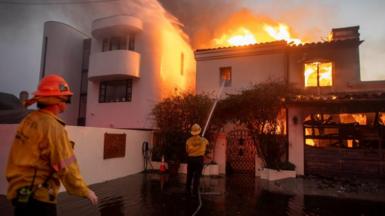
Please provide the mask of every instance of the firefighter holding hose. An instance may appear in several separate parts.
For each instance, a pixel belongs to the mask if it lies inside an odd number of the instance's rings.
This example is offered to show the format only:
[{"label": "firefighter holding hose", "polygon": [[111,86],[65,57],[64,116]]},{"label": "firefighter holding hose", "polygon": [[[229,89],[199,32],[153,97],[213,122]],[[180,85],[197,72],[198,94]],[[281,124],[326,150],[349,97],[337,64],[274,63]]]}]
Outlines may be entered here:
[{"label": "firefighter holding hose", "polygon": [[194,124],[191,128],[191,132],[192,136],[186,141],[186,152],[188,156],[187,175],[186,188],[185,188],[187,196],[191,194],[191,185],[193,182],[192,194],[197,195],[199,190],[200,180],[202,173],[204,162],[204,155],[206,154],[206,150],[208,143],[207,139],[199,135],[201,132],[201,128],[198,124]]},{"label": "firefighter holding hose", "polygon": [[76,160],[72,144],[65,129],[65,123],[57,116],[61,113],[65,111],[73,93],[71,92],[67,83],[61,76],[55,75],[47,75],[40,82],[37,90],[34,94],[34,97],[26,102],[27,106],[37,102],[38,110],[30,112],[22,121],[17,129],[15,138],[10,151],[6,172],[6,177],[9,184],[7,194],[7,198],[13,202],[15,215],[56,215],[56,198],[59,191],[60,181],[64,186],[68,193],[89,199],[94,206],[98,203],[98,198],[94,192],[88,188],[81,175]]}]

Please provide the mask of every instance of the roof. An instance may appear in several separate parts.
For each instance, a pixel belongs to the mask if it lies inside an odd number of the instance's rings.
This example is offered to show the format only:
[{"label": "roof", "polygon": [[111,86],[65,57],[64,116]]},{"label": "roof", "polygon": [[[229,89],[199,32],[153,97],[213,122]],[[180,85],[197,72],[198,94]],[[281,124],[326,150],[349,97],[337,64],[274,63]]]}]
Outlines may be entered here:
[{"label": "roof", "polygon": [[329,113],[351,113],[374,112],[385,112],[385,91],[372,91],[370,92],[350,92],[338,93],[323,95],[305,95],[299,94],[286,99],[286,103],[288,106],[292,106],[307,110],[308,112]]},{"label": "roof", "polygon": [[351,39],[324,41],[307,43],[296,45],[292,44],[288,44],[285,40],[276,41],[261,43],[247,45],[239,46],[218,47],[214,48],[197,49],[195,52],[216,51],[235,49],[248,48],[256,48],[268,46],[274,46],[279,45],[284,46],[290,48],[309,48],[334,45],[352,44],[356,44],[358,45],[363,42],[362,40],[349,38]]},{"label": "roof", "polygon": [[276,41],[260,43],[247,45],[242,45],[234,46],[222,47],[208,48],[202,49],[198,49],[194,52],[199,52],[215,50],[232,49],[248,48],[259,47],[269,45],[281,45],[285,46],[287,45],[286,41],[280,40],[282,41]]},{"label": "roof", "polygon": [[288,102],[297,103],[304,103],[308,102],[312,103],[317,102],[334,103],[345,102],[349,102],[378,101],[384,101],[385,103],[385,91],[362,91],[360,92],[345,92],[333,93],[322,95],[309,95],[301,94],[295,95],[288,99]]}]

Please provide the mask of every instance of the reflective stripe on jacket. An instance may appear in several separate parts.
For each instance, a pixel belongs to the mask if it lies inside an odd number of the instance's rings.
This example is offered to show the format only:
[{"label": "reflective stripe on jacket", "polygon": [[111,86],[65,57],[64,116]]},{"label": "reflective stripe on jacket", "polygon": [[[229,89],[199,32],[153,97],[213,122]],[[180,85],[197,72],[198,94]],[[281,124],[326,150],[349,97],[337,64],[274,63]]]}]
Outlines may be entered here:
[{"label": "reflective stripe on jacket", "polygon": [[206,148],[208,144],[208,140],[205,138],[198,135],[197,135],[190,137],[186,142],[186,151],[188,156],[202,156],[205,154]]},{"label": "reflective stripe on jacket", "polygon": [[[35,181],[33,191],[35,189],[34,198],[44,202],[56,203],[56,199],[52,200],[49,196],[50,195],[56,198],[60,185],[61,180],[68,193],[79,196],[85,197],[88,192],[88,188],[80,174],[79,168],[69,139],[62,120],[50,112],[42,110],[32,112],[23,119],[17,130],[15,138],[10,151],[6,172],[6,177],[9,184],[7,194],[7,198],[11,200],[16,197],[17,190],[22,187],[31,185],[34,173],[36,169]],[[42,185],[51,174],[51,176],[47,182],[48,186],[38,188],[37,185]]]}]

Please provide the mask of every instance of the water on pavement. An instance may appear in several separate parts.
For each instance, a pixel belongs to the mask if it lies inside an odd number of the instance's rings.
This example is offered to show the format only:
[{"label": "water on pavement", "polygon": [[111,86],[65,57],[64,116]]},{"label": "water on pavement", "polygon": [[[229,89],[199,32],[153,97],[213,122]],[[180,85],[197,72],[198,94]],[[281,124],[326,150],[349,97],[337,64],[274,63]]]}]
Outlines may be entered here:
[{"label": "water on pavement", "polygon": [[[223,177],[203,177],[201,185],[201,207],[197,215],[260,215],[279,216],[283,215],[294,216],[300,215],[319,216],[333,216],[345,215],[354,216],[385,215],[385,202],[352,199],[348,197],[342,198],[326,196],[306,195],[302,193],[293,194],[276,192],[272,192],[266,188],[267,183],[251,175],[235,175]],[[199,197],[184,194],[185,174],[171,179],[166,175],[161,175],[157,173],[141,173],[90,186],[99,195],[100,203],[96,206],[91,206],[87,200],[61,193],[58,199],[58,216],[86,216],[90,215],[121,216],[125,215],[136,216],[148,215],[153,216],[162,215],[166,216],[171,215],[179,216],[192,215],[199,206]],[[0,201],[0,209],[1,215],[12,215],[12,208],[2,195]]]}]

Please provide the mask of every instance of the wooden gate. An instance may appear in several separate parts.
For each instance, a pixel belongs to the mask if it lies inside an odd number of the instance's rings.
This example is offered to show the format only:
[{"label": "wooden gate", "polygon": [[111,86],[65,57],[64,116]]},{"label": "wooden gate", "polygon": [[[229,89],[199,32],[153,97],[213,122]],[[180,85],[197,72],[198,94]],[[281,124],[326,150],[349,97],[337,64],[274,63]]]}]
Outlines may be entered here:
[{"label": "wooden gate", "polygon": [[255,171],[255,161],[256,149],[252,138],[248,130],[244,129],[237,129],[228,133],[227,138],[226,161],[227,171],[231,173],[246,173],[254,175]]}]

